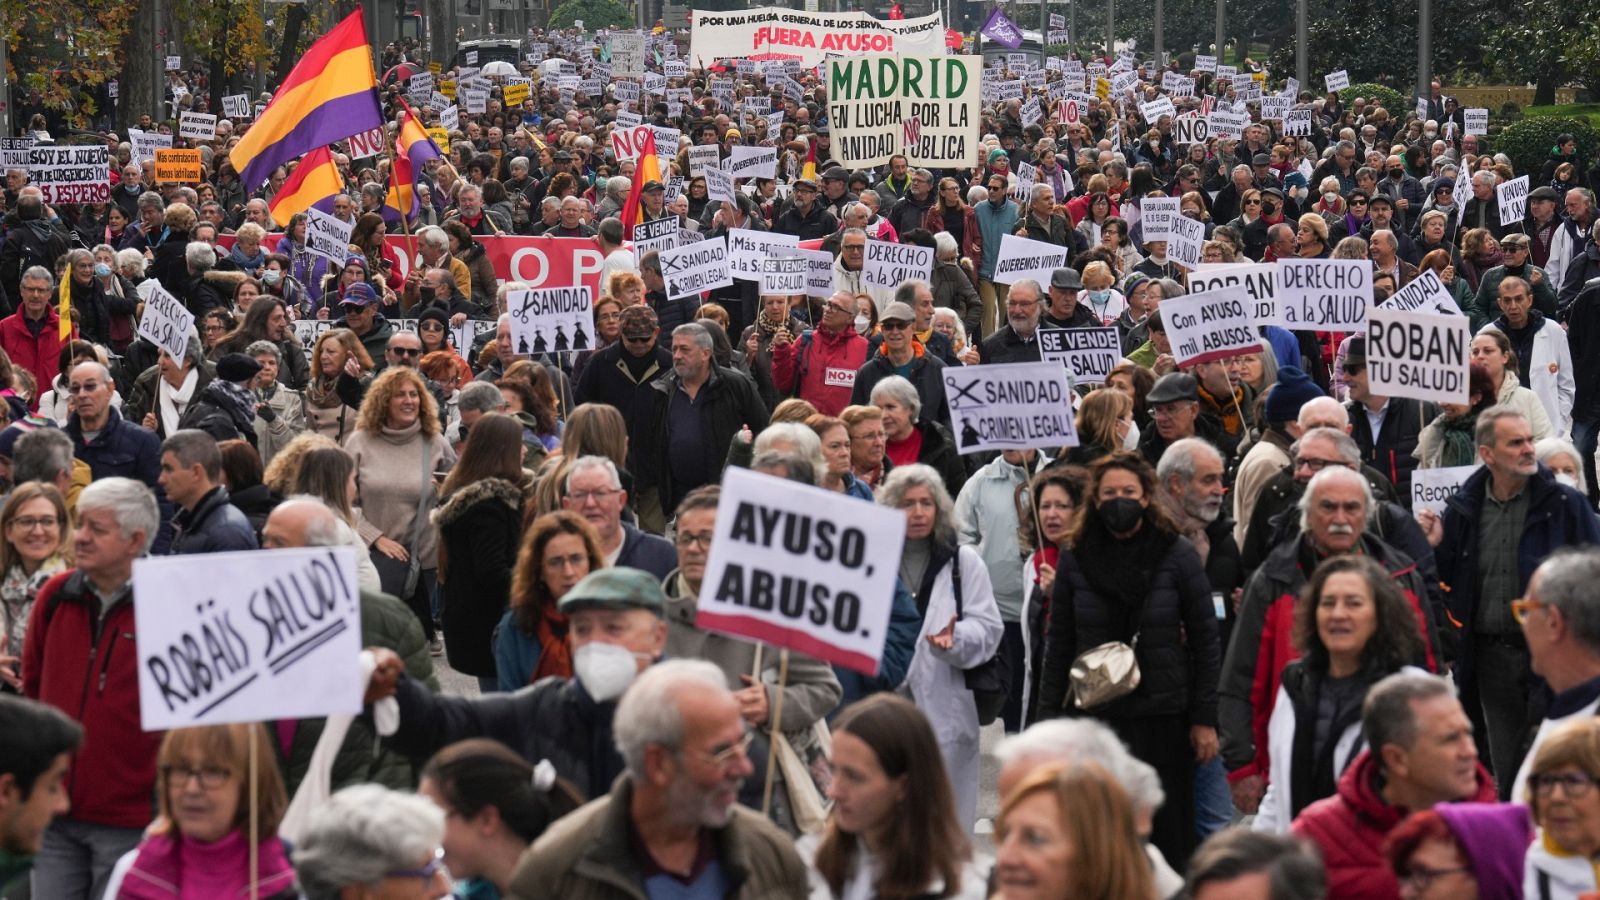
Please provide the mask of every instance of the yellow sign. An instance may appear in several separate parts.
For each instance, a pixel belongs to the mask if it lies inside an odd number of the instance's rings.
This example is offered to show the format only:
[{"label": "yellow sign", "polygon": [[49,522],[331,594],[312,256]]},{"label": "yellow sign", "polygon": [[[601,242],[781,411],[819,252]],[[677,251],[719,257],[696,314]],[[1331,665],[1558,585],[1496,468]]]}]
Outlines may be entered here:
[{"label": "yellow sign", "polygon": [[1096,80],[1095,92],[1097,97],[1103,102],[1109,102],[1111,91],[1111,84],[1109,80],[1101,78]]},{"label": "yellow sign", "polygon": [[154,152],[155,179],[156,183],[178,183],[199,184],[203,179],[203,169],[200,149],[177,149],[157,148]]},{"label": "yellow sign", "polygon": [[529,85],[520,83],[513,83],[503,86],[503,92],[504,106],[509,107],[519,106],[529,99],[530,91]]},{"label": "yellow sign", "polygon": [[438,84],[438,92],[450,99],[454,100],[456,97],[456,81],[452,80],[441,80]]},{"label": "yellow sign", "polygon": [[450,151],[450,146],[449,133],[445,128],[436,126],[425,129],[429,136],[442,152],[448,154]]},{"label": "yellow sign", "polygon": [[442,72],[442,64],[438,62],[428,62],[428,68],[431,73],[437,76]]}]

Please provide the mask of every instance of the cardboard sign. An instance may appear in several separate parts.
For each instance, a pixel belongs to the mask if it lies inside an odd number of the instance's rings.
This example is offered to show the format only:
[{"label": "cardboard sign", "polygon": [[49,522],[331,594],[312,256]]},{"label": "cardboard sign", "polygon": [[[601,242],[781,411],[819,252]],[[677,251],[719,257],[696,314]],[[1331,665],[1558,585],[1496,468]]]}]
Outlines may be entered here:
[{"label": "cardboard sign", "polygon": [[727,241],[720,237],[661,251],[659,257],[669,299],[693,296],[713,289],[732,285]]},{"label": "cardboard sign", "polygon": [[1070,447],[1078,444],[1066,371],[1056,360],[1033,363],[995,364],[945,368],[941,375],[960,454],[990,451]]},{"label": "cardboard sign", "polygon": [[733,177],[728,171],[720,167],[708,168],[702,171],[707,183],[708,199],[713,202],[736,202],[735,189]]},{"label": "cardboard sign", "polygon": [[1412,509],[1413,515],[1425,509],[1443,517],[1448,500],[1459,493],[1465,481],[1479,469],[1479,465],[1461,466],[1414,470],[1411,475]]},{"label": "cardboard sign", "polygon": [[1258,325],[1282,325],[1282,318],[1276,300],[1277,266],[1273,264],[1235,264],[1200,264],[1188,277],[1188,287],[1191,292],[1230,291],[1247,298],[1247,316]]},{"label": "cardboard sign", "polygon": [[761,296],[793,296],[805,294],[808,263],[804,257],[780,255],[764,259],[762,263]]},{"label": "cardboard sign", "polygon": [[891,290],[908,280],[915,279],[926,281],[930,279],[934,257],[934,248],[869,239],[866,243],[861,279],[863,284]]},{"label": "cardboard sign", "polygon": [[174,183],[197,184],[203,180],[203,168],[200,149],[159,149],[155,150],[154,169],[154,178],[157,183]]},{"label": "cardboard sign", "polygon": [[30,152],[36,140],[31,137],[0,137],[0,171],[11,169],[27,170],[30,164]]},{"label": "cardboard sign", "polygon": [[992,280],[994,283],[1010,285],[1026,279],[1031,279],[1041,284],[1041,294],[1055,269],[1066,267],[1071,248],[1021,237],[1006,233],[1002,238]]},{"label": "cardboard sign", "polygon": [[762,274],[762,260],[785,248],[798,250],[798,240],[796,236],[770,232],[731,228],[727,233],[730,271],[734,279],[760,282]]},{"label": "cardboard sign", "polygon": [[217,116],[209,114],[186,111],[181,114],[177,135],[182,138],[204,141],[215,140]]},{"label": "cardboard sign", "polygon": [[1409,312],[1415,311],[1422,312],[1430,311],[1458,315],[1463,314],[1432,268],[1423,268],[1419,274],[1385,301],[1379,308],[1396,311]]},{"label": "cardboard sign", "polygon": [[150,279],[151,289],[144,297],[145,301],[140,319],[137,326],[137,333],[167,352],[174,359],[182,359],[186,350],[188,337],[194,330],[194,317],[184,304],[167,291],[154,279]]},{"label": "cardboard sign", "polygon": [[1249,317],[1247,305],[1238,292],[1229,288],[1198,293],[1191,293],[1161,301],[1161,314],[1177,365],[1186,366],[1252,353],[1260,352],[1260,339]]},{"label": "cardboard sign", "polygon": [[430,138],[443,153],[448,153],[450,149],[449,131],[444,127],[435,126],[424,129]]},{"label": "cardboard sign", "polygon": [[1489,112],[1487,108],[1471,108],[1463,110],[1464,134],[1483,136],[1488,135],[1488,122]]},{"label": "cardboard sign", "polygon": [[1376,395],[1466,405],[1469,401],[1468,379],[1470,324],[1468,317],[1427,312],[1407,312],[1378,307],[1368,311],[1367,332],[1367,367],[1370,389]]},{"label": "cardboard sign", "polygon": [[1139,200],[1139,213],[1143,241],[1168,241],[1173,231],[1173,221],[1180,216],[1180,199],[1176,197],[1168,197],[1156,198],[1146,197]]},{"label": "cardboard sign", "polygon": [[788,648],[870,675],[876,675],[887,636],[898,566],[907,522],[901,510],[855,502],[845,495],[734,467],[724,473],[711,546],[698,599],[696,628]]},{"label": "cardboard sign", "polygon": [[1121,341],[1116,327],[1098,327],[1094,328],[1040,328],[1038,333],[1041,356],[1044,361],[1061,363],[1072,385],[1101,384],[1110,372],[1122,358]]},{"label": "cardboard sign", "polygon": [[252,114],[252,104],[248,94],[224,96],[222,100],[224,112],[229,118],[250,118]]},{"label": "cardboard sign", "polygon": [[729,159],[729,175],[735,179],[759,178],[776,179],[777,152],[775,147],[764,147],[735,146]]},{"label": "cardboard sign", "polygon": [[354,224],[344,222],[314,207],[305,210],[308,217],[305,235],[306,251],[326,258],[337,267],[342,267],[349,254],[349,244]]},{"label": "cardboard sign", "polygon": [[[827,115],[831,129],[833,157],[849,169],[885,165],[896,153],[904,153],[912,167],[963,168],[977,164],[982,101],[981,56],[944,56],[942,50],[938,56],[858,57],[828,60],[827,77],[828,96]],[[920,123],[915,142],[907,143],[902,123],[915,116]]]},{"label": "cardboard sign", "polygon": [[1339,260],[1279,259],[1278,299],[1285,327],[1296,330],[1309,329],[1340,331],[1364,330],[1372,295],[1372,267],[1367,260]]},{"label": "cardboard sign", "polygon": [[318,547],[138,559],[134,561],[135,625],[141,727],[147,731],[218,724],[360,713],[365,682],[360,664],[361,640],[360,597],[354,550],[348,547]]},{"label": "cardboard sign", "polygon": [[593,330],[592,293],[589,287],[580,285],[568,287],[512,290],[507,295],[506,308],[510,318],[513,351],[519,355],[573,352],[591,349],[594,344]]},{"label": "cardboard sign", "polygon": [[1528,174],[1496,185],[1496,193],[1501,225],[1517,225],[1525,218],[1528,197],[1530,190]]},{"label": "cardboard sign", "polygon": [[110,201],[110,178],[108,148],[102,143],[97,145],[61,146],[44,146],[36,144],[29,151],[28,173],[32,183],[41,189],[46,204],[77,203],[104,203]]},{"label": "cardboard sign", "polygon": [[1347,70],[1341,69],[1328,73],[1325,78],[1326,91],[1330,93],[1339,91],[1349,87],[1350,81]]}]

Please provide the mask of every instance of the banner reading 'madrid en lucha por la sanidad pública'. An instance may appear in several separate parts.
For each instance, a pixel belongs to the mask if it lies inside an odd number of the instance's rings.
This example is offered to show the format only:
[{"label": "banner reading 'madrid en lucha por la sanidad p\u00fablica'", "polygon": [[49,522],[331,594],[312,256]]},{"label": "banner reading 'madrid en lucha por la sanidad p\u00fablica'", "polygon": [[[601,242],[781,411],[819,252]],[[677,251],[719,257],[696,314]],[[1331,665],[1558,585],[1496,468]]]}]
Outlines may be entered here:
[{"label": "banner reading 'madrid en lucha por la sanidad p\u00fablica'", "polygon": [[937,14],[901,20],[879,20],[865,13],[814,13],[791,9],[765,7],[739,11],[691,11],[690,62],[694,66],[710,65],[714,59],[751,57],[796,58],[808,66],[819,65],[828,55],[900,54],[937,55],[944,53],[945,29]]}]

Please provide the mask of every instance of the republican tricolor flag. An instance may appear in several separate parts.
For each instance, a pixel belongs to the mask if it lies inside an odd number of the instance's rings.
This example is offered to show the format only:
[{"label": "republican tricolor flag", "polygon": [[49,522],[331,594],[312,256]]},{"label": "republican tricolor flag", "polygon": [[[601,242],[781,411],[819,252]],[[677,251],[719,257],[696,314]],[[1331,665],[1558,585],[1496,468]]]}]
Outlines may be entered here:
[{"label": "republican tricolor flag", "polygon": [[409,219],[418,217],[420,206],[415,187],[417,177],[428,160],[443,156],[409,106],[402,101],[402,109],[395,140],[395,153],[391,176],[391,184],[382,212],[385,220],[398,221],[403,217]]}]

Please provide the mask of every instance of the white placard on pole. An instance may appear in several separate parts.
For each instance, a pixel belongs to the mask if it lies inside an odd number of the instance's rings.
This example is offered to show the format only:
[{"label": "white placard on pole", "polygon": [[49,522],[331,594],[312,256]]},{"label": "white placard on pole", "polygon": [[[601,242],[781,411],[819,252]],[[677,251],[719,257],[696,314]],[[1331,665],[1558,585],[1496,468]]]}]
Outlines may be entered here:
[{"label": "white placard on pole", "polygon": [[519,355],[572,352],[590,349],[594,346],[594,327],[592,294],[589,285],[513,290],[507,294],[506,309],[510,317],[513,352]]},{"label": "white placard on pole", "polygon": [[946,367],[941,374],[959,452],[965,454],[987,451],[1069,447],[1078,444],[1066,371],[1057,361]]}]

